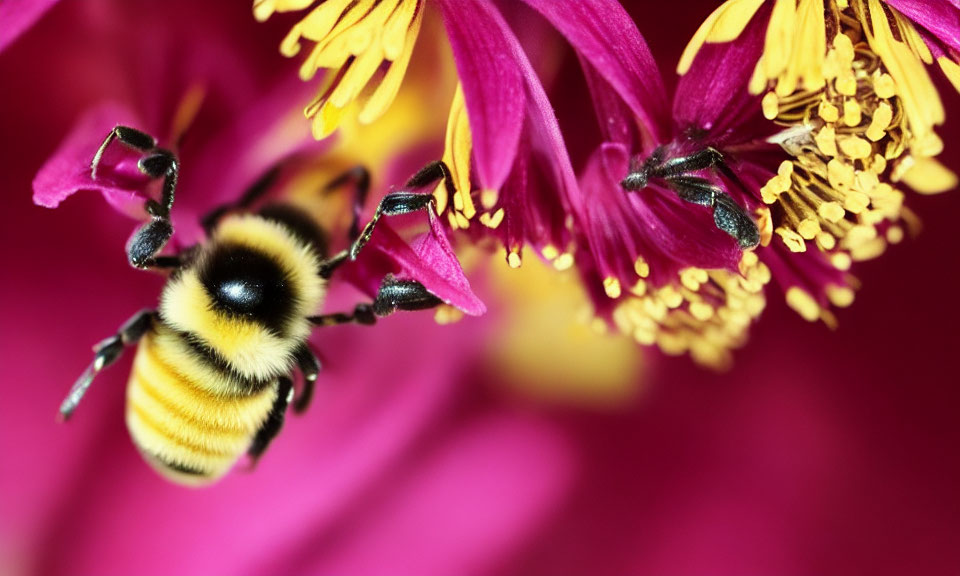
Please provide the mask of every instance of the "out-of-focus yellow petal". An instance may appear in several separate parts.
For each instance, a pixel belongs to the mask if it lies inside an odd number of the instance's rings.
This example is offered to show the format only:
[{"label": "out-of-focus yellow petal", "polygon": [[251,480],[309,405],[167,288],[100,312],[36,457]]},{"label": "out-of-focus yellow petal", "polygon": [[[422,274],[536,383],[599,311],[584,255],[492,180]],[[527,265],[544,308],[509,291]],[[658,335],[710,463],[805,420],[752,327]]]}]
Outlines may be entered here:
[{"label": "out-of-focus yellow petal", "polygon": [[728,42],[738,38],[761,5],[765,0],[728,0],[714,11],[702,24],[684,50],[677,68],[677,72],[682,75],[688,71],[697,53],[704,43],[717,43]]},{"label": "out-of-focus yellow petal", "polygon": [[939,65],[946,76],[958,92],[960,92],[960,65],[956,62],[942,55],[938,60]]},{"label": "out-of-focus yellow petal", "polygon": [[942,193],[955,189],[958,185],[958,178],[956,174],[947,168],[941,163],[933,158],[917,158],[912,166],[903,176],[903,181],[915,191],[922,194],[930,195]]},{"label": "out-of-focus yellow petal", "polygon": [[525,265],[516,270],[499,266],[491,267],[492,281],[498,293],[511,295],[500,320],[498,337],[489,340],[487,355],[495,373],[501,375],[503,384],[521,394],[550,402],[607,407],[615,407],[631,399],[640,391],[644,352],[630,339],[606,330],[603,322],[592,318],[589,301],[575,272],[558,272],[534,257],[525,259]]}]

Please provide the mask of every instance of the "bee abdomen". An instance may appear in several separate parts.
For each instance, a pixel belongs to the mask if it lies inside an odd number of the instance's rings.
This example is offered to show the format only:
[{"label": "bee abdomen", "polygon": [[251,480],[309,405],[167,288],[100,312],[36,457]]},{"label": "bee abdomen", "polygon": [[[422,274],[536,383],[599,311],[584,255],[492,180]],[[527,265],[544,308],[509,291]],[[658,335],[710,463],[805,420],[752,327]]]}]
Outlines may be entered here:
[{"label": "bee abdomen", "polygon": [[268,386],[255,395],[234,396],[214,394],[198,380],[204,377],[193,365],[175,366],[164,358],[162,347],[167,342],[155,339],[152,331],[140,342],[127,391],[127,425],[134,442],[150,464],[167,477],[183,483],[200,484],[212,482],[223,476],[249,448],[253,439],[269,413],[276,397],[276,386]]}]

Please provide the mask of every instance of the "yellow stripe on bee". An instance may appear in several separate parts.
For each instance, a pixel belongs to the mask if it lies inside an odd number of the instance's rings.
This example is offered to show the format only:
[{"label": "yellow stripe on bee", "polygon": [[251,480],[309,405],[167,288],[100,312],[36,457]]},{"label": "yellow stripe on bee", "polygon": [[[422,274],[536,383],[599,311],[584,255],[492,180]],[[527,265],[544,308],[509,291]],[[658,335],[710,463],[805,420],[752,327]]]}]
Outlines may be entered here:
[{"label": "yellow stripe on bee", "polygon": [[218,477],[226,473],[239,458],[240,454],[212,452],[189,441],[171,437],[170,433],[143,411],[134,407],[128,408],[126,419],[128,428],[135,443],[142,452],[160,459],[153,465],[171,463],[200,471]]},{"label": "yellow stripe on bee", "polygon": [[146,336],[140,345],[135,359],[129,389],[144,385],[150,389],[147,393],[161,398],[165,404],[176,407],[186,417],[203,423],[207,426],[228,432],[245,432],[251,435],[259,428],[272,407],[276,393],[274,386],[268,386],[263,390],[252,395],[232,396],[230,388],[217,389],[211,385],[213,381],[201,382],[210,375],[196,371],[196,367],[184,364],[172,364],[165,359],[171,346],[169,340],[155,340],[157,334],[151,333]]},{"label": "yellow stripe on bee", "polygon": [[[271,385],[251,396],[218,395],[202,389],[193,378],[185,377],[185,366],[174,367],[161,358],[164,346],[158,346],[153,333],[148,333],[140,343],[127,390],[127,425],[134,442],[155,468],[174,480],[192,483],[206,482],[223,475],[248,449],[257,432],[266,420],[276,398],[276,387]],[[173,463],[203,472],[205,476],[197,478],[170,470],[168,463]],[[160,326],[170,335],[170,330]]]}]

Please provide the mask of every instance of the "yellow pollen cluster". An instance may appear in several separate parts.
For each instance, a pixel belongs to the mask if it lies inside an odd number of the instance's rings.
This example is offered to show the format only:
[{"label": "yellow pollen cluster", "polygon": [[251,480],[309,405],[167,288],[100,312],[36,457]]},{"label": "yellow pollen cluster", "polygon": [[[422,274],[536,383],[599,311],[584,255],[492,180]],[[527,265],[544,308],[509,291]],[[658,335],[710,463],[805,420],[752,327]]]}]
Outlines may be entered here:
[{"label": "yellow pollen cluster", "polygon": [[[727,369],[732,363],[732,350],[745,344],[749,326],[765,307],[764,288],[771,278],[770,269],[759,260],[754,252],[745,252],[741,261],[739,274],[725,270],[684,269],[679,275],[677,282],[659,287],[652,287],[647,280],[650,272],[649,264],[642,259],[637,260],[635,268],[640,280],[627,291],[623,300],[614,311],[613,320],[619,330],[645,345],[656,344],[664,353],[674,355],[689,353],[698,363],[717,369]],[[613,297],[610,286],[605,283],[609,295]],[[615,293],[620,290],[618,281]]]},{"label": "yellow pollen cluster", "polygon": [[[919,57],[912,60],[905,42],[894,41],[882,5],[854,1],[847,10],[834,13],[838,28],[823,59],[799,81],[790,67],[778,71],[770,68],[771,51],[766,52],[756,71],[762,86],[770,78],[772,89],[763,97],[762,106],[766,117],[788,127],[806,127],[806,131],[781,144],[796,159],[782,163],[777,174],[761,190],[762,199],[770,205],[777,235],[793,252],[805,252],[808,240],[827,253],[835,268],[846,270],[853,261],[871,259],[882,254],[888,244],[902,240],[903,229],[894,224],[901,219],[903,194],[889,182],[918,181],[930,192],[947,190],[957,183],[952,174],[929,157],[939,153],[943,146],[931,127],[943,119],[936,91],[932,93],[933,102],[925,112],[911,112],[905,93],[917,92],[897,81],[883,53],[900,54],[898,77],[903,78],[913,62],[914,85],[925,86],[919,75],[929,83]],[[916,33],[908,22],[898,17],[902,37],[910,38],[906,30]],[[801,296],[787,296],[796,309],[812,309],[801,304]],[[882,23],[870,18],[872,29],[861,26],[865,17],[884,15]],[[877,228],[881,222],[892,223],[882,235]],[[787,94],[782,86],[795,89]]]},{"label": "yellow pollen cluster", "polygon": [[[383,114],[395,98],[408,66],[423,17],[424,0],[326,0],[317,5],[291,29],[281,45],[281,53],[289,58],[299,54],[304,39],[314,45],[300,67],[300,75],[303,80],[311,80],[319,69],[328,70],[318,96],[305,110],[306,117],[313,119],[312,130],[315,138],[320,139],[330,135],[341,123],[352,104],[361,102],[358,120],[364,124],[371,123]],[[317,3],[311,0],[254,0],[254,14],[258,21],[264,21],[276,12],[302,11]]]}]

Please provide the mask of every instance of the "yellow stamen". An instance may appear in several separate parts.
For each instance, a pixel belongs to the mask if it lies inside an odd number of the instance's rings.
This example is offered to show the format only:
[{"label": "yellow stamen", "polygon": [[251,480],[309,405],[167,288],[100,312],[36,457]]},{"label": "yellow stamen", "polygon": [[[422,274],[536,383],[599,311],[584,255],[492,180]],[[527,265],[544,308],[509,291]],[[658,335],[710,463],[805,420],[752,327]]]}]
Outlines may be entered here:
[{"label": "yellow stamen", "polygon": [[[731,351],[744,343],[750,324],[766,307],[762,291],[771,278],[770,271],[753,252],[746,252],[741,260],[739,273],[722,270],[685,269],[679,273],[674,282],[652,289],[647,280],[639,280],[620,302],[614,312],[614,323],[621,333],[629,335],[639,343],[646,345],[656,344],[666,354],[689,353],[697,362],[716,369],[728,368],[732,361]],[[649,274],[646,262],[640,259],[635,267]]]},{"label": "yellow stamen", "polygon": [[[382,116],[396,96],[410,60],[423,18],[424,0],[328,0],[316,6],[292,28],[281,44],[281,53],[290,58],[300,53],[304,40],[314,45],[300,67],[300,77],[308,81],[320,70],[328,70],[327,76],[319,95],[305,110],[307,117],[313,119],[312,132],[317,139],[325,138],[340,126],[356,102],[360,104],[357,120],[366,125]],[[254,0],[254,15],[258,21],[264,21],[276,12],[303,11],[315,3],[303,0]],[[385,73],[381,73],[385,63],[387,68]]]},{"label": "yellow stamen", "polygon": [[810,322],[814,322],[820,318],[822,309],[810,293],[798,287],[794,286],[787,290],[786,296],[786,300],[789,306],[795,310],[801,317]]},{"label": "yellow stamen", "polygon": [[613,299],[619,298],[622,292],[620,283],[618,279],[611,277],[607,277],[603,282],[605,292],[607,296]]},{"label": "yellow stamen", "polygon": [[[464,220],[472,219],[477,213],[471,195],[470,170],[470,157],[472,149],[472,139],[462,86],[458,84],[450,109],[447,127],[443,160],[450,170],[455,190],[453,201],[455,211],[463,215]],[[441,182],[434,191],[437,202],[437,211],[442,214],[446,208],[448,200],[445,182]],[[492,222],[493,216],[487,218]]]}]

